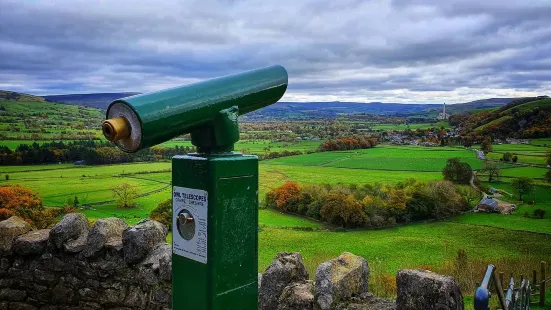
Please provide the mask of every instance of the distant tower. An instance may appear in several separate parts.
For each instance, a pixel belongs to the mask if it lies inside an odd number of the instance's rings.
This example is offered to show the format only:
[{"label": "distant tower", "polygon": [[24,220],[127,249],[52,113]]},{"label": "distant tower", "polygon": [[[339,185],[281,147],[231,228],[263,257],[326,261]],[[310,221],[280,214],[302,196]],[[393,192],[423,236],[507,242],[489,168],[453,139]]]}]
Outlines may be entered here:
[{"label": "distant tower", "polygon": [[446,105],[445,103],[443,104],[443,108],[442,112],[437,115],[437,119],[440,120],[445,120],[449,119],[449,116],[446,112]]}]

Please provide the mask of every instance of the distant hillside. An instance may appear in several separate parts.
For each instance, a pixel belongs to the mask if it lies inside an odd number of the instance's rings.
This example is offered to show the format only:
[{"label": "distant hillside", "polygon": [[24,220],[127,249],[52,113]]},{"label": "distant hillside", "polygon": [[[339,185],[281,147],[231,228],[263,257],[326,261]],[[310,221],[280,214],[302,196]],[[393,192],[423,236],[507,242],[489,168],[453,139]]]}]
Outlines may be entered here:
[{"label": "distant hillside", "polygon": [[9,91],[0,90],[0,101],[7,101],[28,102],[43,102],[45,101],[43,97],[36,96],[32,95]]},{"label": "distant hillside", "polygon": [[474,114],[468,115],[458,115],[454,116],[450,119],[450,123],[459,125],[463,135],[467,135],[482,136],[489,135],[495,138],[505,138],[509,137],[526,138],[551,137],[551,99],[543,96],[517,99],[497,109],[491,109]]},{"label": "distant hillside", "polygon": [[390,103],[372,102],[368,103],[346,102],[279,102],[275,104],[246,115],[247,120],[287,119],[313,119],[333,118],[343,114],[375,114],[384,115],[405,114],[420,113],[435,105],[425,104],[408,104]]},{"label": "distant hillside", "polygon": [[448,111],[451,113],[456,113],[465,112],[477,109],[485,109],[490,108],[501,107],[505,105],[514,100],[520,99],[522,98],[490,98],[488,99],[483,99],[470,102],[451,105],[449,106]]},{"label": "distant hillside", "polygon": [[[405,116],[411,116],[419,118],[435,118],[442,108],[442,104],[421,104],[413,103],[409,104],[374,102],[367,103],[349,102],[337,102],[280,102],[245,116],[249,120],[266,120],[275,119],[279,120],[288,119],[293,120],[334,118],[344,114],[369,114]],[[38,98],[42,101],[47,100],[45,101],[98,108],[105,110],[111,102],[117,99],[138,94],[137,92],[109,93],[73,94],[61,95],[50,95],[38,97],[9,92],[3,93],[17,94],[21,96],[28,96]],[[452,114],[462,113],[477,109],[498,108],[518,98],[490,98],[464,103],[449,105],[447,107],[447,111]]]},{"label": "distant hillside", "polygon": [[43,96],[47,101],[61,103],[77,105],[97,108],[105,110],[112,101],[125,97],[131,96],[139,94],[135,92],[125,92],[123,93],[103,93],[81,94],[54,95]]},{"label": "distant hillside", "polygon": [[5,100],[0,102],[0,145],[17,145],[21,143],[31,143],[35,141],[80,140],[100,139],[102,135],[100,131],[101,122],[104,117],[104,112],[100,110],[93,108],[71,105],[34,101],[21,101]]}]

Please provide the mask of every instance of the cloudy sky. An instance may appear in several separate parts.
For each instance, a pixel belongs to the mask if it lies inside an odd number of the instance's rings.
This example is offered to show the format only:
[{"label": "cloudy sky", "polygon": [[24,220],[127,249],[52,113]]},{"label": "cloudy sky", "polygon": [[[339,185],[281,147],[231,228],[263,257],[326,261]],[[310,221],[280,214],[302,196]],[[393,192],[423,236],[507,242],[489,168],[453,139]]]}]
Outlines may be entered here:
[{"label": "cloudy sky", "polygon": [[0,0],[0,89],[42,94],[132,91],[146,92],[274,64],[282,64],[289,72],[289,88],[284,99],[288,101],[374,101],[424,103],[461,102],[488,97],[506,97],[551,94],[551,0],[390,0],[360,1],[330,0],[309,1],[293,0],[251,1],[237,0],[211,1],[53,0]]}]

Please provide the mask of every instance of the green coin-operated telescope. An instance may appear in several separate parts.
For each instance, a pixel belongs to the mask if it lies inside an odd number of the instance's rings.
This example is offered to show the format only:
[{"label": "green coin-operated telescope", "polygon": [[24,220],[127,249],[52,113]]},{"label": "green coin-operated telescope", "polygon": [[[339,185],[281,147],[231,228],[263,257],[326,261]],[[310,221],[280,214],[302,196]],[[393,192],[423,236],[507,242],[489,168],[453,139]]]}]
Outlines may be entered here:
[{"label": "green coin-operated telescope", "polygon": [[288,78],[286,70],[280,66],[273,66],[161,91],[114,100],[109,107],[102,128],[105,137],[126,152],[132,152],[164,142],[180,135],[190,133],[192,142],[198,149],[197,153],[172,158],[173,209],[172,231],[173,235],[172,279],[173,285],[173,309],[214,310],[239,310],[258,309],[258,157],[233,152],[235,142],[239,140],[237,117],[277,102],[287,90]]}]

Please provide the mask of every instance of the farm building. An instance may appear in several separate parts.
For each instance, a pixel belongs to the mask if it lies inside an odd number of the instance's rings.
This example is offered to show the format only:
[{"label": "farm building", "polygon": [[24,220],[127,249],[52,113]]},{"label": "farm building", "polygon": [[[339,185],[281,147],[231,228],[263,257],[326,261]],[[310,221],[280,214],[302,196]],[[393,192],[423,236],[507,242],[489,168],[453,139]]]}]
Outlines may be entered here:
[{"label": "farm building", "polygon": [[484,197],[477,205],[477,210],[481,211],[492,212],[499,212],[499,205],[497,200],[495,200],[491,197]]}]

